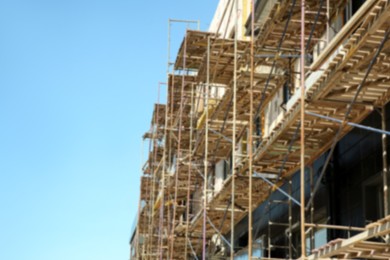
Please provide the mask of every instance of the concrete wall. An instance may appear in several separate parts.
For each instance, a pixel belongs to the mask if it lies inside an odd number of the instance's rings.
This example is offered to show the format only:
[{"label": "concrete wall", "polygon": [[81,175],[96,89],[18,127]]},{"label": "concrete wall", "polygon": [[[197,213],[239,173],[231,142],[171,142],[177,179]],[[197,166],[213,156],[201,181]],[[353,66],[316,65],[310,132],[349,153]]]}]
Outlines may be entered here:
[{"label": "concrete wall", "polygon": [[284,110],[282,109],[283,99],[283,89],[281,88],[276,94],[272,101],[268,104],[265,110],[264,137],[266,137],[271,133],[274,128],[283,118],[284,114]]},{"label": "concrete wall", "polygon": [[215,166],[215,174],[214,187],[214,191],[216,192],[220,191],[223,185],[224,180],[225,164],[224,160],[221,160],[217,162]]},{"label": "concrete wall", "polygon": [[203,189],[202,187],[199,187],[193,194],[193,204],[192,208],[193,210],[193,214],[197,214],[202,208]]},{"label": "concrete wall", "polygon": [[[245,24],[250,13],[250,0],[240,0],[236,1],[230,0],[220,0],[216,11],[210,26],[209,29],[210,32],[218,33],[221,38],[231,38],[234,34],[234,28],[236,17],[238,16],[238,39],[245,39]],[[233,2],[238,2],[238,14],[236,12],[236,8],[233,4]]]}]

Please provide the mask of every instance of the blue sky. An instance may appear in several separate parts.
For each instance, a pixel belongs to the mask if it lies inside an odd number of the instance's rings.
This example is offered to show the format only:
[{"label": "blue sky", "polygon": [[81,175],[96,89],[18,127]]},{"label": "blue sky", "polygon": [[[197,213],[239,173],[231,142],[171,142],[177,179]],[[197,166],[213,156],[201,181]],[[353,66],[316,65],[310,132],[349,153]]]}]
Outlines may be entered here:
[{"label": "blue sky", "polygon": [[[84,260],[129,259],[128,241],[131,227],[138,205],[141,136],[149,127],[153,104],[156,100],[158,81],[166,81],[167,47],[167,18],[188,19],[201,19],[201,29],[207,29],[219,0],[182,1],[84,0],[0,0],[0,231],[0,259],[13,260],[27,259],[32,260]],[[183,36],[185,26],[174,23],[172,31],[174,53]]]}]

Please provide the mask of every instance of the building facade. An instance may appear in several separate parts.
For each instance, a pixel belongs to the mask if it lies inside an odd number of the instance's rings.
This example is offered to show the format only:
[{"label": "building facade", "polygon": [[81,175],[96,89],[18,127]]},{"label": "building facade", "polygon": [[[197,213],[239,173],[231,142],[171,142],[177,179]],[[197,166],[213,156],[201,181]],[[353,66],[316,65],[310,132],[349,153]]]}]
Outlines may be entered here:
[{"label": "building facade", "polygon": [[143,168],[137,224],[131,240],[131,259],[369,259],[390,259],[390,222],[388,184],[388,135],[390,88],[390,18],[390,2],[386,0],[319,0],[314,1],[292,0],[221,0],[208,32],[187,30],[167,81],[167,99],[165,104],[155,104],[150,129],[143,137],[149,144],[149,156]]}]

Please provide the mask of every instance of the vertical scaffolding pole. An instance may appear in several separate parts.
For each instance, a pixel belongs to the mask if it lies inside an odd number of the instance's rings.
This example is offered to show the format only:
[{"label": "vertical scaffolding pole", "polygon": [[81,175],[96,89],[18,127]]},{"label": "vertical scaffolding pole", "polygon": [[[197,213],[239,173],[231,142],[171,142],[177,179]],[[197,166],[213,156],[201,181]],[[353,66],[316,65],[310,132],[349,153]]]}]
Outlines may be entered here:
[{"label": "vertical scaffolding pole", "polygon": [[289,255],[289,259],[292,259],[292,227],[293,223],[292,216],[292,180],[290,177],[289,184],[289,194],[290,196],[288,198],[288,215],[289,213],[288,220],[288,239],[289,247],[288,245]]},{"label": "vertical scaffolding pole", "polygon": [[327,0],[326,15],[327,20],[326,25],[326,43],[328,46],[330,39],[330,11],[329,13],[330,5],[330,0]]},{"label": "vertical scaffolding pole", "polygon": [[[186,23],[187,25],[192,24],[196,24],[199,31],[200,29],[200,20],[188,20],[168,19],[168,50],[167,75],[169,79],[169,75],[170,67],[172,64],[170,60],[171,48],[171,23]],[[167,231],[168,237],[174,234],[174,228],[175,214],[174,215],[172,221],[172,228],[169,222],[171,216],[170,211],[170,206],[168,206],[167,213]],[[168,163],[171,164],[172,154],[171,155],[172,148],[171,150],[172,145],[171,144],[172,140],[170,136],[170,132],[168,130],[168,140],[169,146]],[[173,246],[169,241],[173,239],[167,239],[167,259],[170,259],[173,252],[170,252],[170,250]],[[172,96],[171,100],[172,100],[171,108],[170,131],[173,131],[173,94],[173,90],[172,91]],[[174,73],[172,73],[172,89],[174,86]],[[175,211],[177,205],[173,204],[173,213],[177,213]],[[184,64],[183,71],[185,71],[185,54],[183,62]],[[168,194],[168,199],[171,200],[170,191]],[[167,186],[170,187],[170,180],[169,178]],[[180,136],[181,127],[179,129],[179,134]],[[180,108],[180,113],[182,110],[182,105]],[[177,190],[176,183],[175,184],[175,190]],[[181,115],[179,119],[181,121]],[[178,194],[175,192],[176,196]],[[180,106],[183,103],[181,102]],[[168,165],[168,167],[172,165]],[[176,198],[174,201],[176,202]]]},{"label": "vertical scaffolding pole", "polygon": [[253,219],[252,212],[253,211],[252,204],[252,186],[253,164],[252,158],[253,156],[253,107],[254,75],[254,19],[254,0],[252,0],[251,3],[251,59],[250,90],[250,107],[249,130],[249,138],[248,142],[249,154],[248,153],[249,159],[249,200],[248,211],[249,215],[248,222],[248,255],[249,259],[252,259],[252,247],[253,243],[252,232]]},{"label": "vertical scaffolding pole", "polygon": [[[172,141],[171,134],[173,130],[173,111],[174,106],[173,102],[174,98],[174,84],[175,78],[173,73],[172,76],[171,84],[170,86],[168,82],[168,94],[169,92],[169,88],[171,88],[171,95],[170,99],[171,101],[171,106],[167,109],[169,109],[169,132],[167,129],[168,147],[168,167],[166,168],[170,168],[172,163]],[[166,259],[169,259],[170,251],[170,243],[171,225],[170,221],[171,217],[171,212],[170,203],[168,203],[167,210],[167,239],[166,243],[167,251]],[[169,187],[169,192],[167,192],[167,200],[170,201],[171,199],[171,194],[170,190],[171,186],[171,179],[169,176],[167,183],[167,187]]]},{"label": "vertical scaffolding pole", "polygon": [[235,201],[235,179],[236,157],[236,115],[237,83],[237,51],[238,23],[237,18],[238,20],[238,0],[237,0],[232,3],[235,4],[235,24],[234,47],[234,58],[233,81],[233,116],[232,151],[232,177],[231,175],[232,180],[231,201],[231,238],[230,245],[231,243],[230,252],[230,259],[233,260],[234,258],[234,229],[235,219],[234,215]]},{"label": "vertical scaffolding pole", "polygon": [[[314,228],[311,228],[310,233],[310,249],[313,250],[315,245],[315,232]],[[310,168],[310,189],[311,193],[313,192],[314,188],[314,170],[312,165]],[[310,222],[313,223],[314,223],[314,200],[312,204],[311,202],[310,215]]]},{"label": "vertical scaffolding pole", "polygon": [[[272,243],[271,238],[271,206],[271,200],[269,199],[268,204],[268,228],[267,226],[268,232],[267,242],[268,244],[268,258],[271,258],[271,247]],[[269,190],[269,196],[268,196],[270,199],[271,195],[271,187]]]},{"label": "vertical scaffolding pole", "polygon": [[[158,95],[156,109],[155,128],[156,126],[156,136],[157,144],[155,144],[155,158],[157,158],[158,149],[159,127],[159,111],[160,99],[161,85],[165,84],[161,82],[159,82],[158,85]],[[162,232],[161,217],[162,217],[161,206],[159,209],[159,218],[158,237],[158,242],[156,246],[156,248],[159,255],[161,249],[160,246],[160,241]],[[153,205],[153,217],[154,215],[154,204],[157,202],[154,202]],[[164,172],[161,173],[161,178],[163,178]],[[156,176],[158,176],[158,172],[156,171]],[[157,166],[157,170],[159,169],[159,166]],[[162,159],[163,160],[164,160],[163,156]],[[157,206],[156,209],[157,211]]]},{"label": "vertical scaffolding pole", "polygon": [[167,45],[168,50],[167,55],[168,55],[167,68],[167,76],[169,75],[170,65],[171,65],[170,58],[171,41],[171,19],[169,19],[168,22],[168,47]]},{"label": "vertical scaffolding pole", "polygon": [[[164,228],[165,224],[164,221],[165,193],[165,183],[167,164],[166,166],[167,160],[167,148],[168,142],[167,144],[168,124],[168,115],[169,107],[168,109],[169,91],[169,82],[166,86],[167,89],[166,92],[167,101],[165,109],[164,133],[164,139],[163,137],[164,142],[163,161],[162,171],[161,192],[162,190],[160,209],[160,227],[162,231],[161,233],[160,248],[160,254],[159,259],[161,260],[163,259],[164,245]],[[167,77],[168,83],[169,81],[169,75],[167,75],[168,79]]]},{"label": "vertical scaffolding pole", "polygon": [[[149,257],[150,252],[151,248],[152,225],[152,212],[153,208],[151,200],[152,200],[153,196],[153,188],[151,188],[149,192],[149,199],[147,204],[148,210],[148,236],[146,248],[146,259],[150,258]],[[151,136],[149,140],[148,156],[148,160],[150,173],[152,175],[151,180],[151,185],[153,186],[154,177],[153,174],[153,155],[151,159],[150,156],[152,151],[153,139],[154,138],[153,123],[152,124],[150,128]]]},{"label": "vertical scaffolding pole", "polygon": [[[383,170],[383,187],[384,207],[384,216],[385,216],[389,215],[388,202],[388,172],[387,151],[387,136],[386,134],[382,134],[382,150]],[[384,105],[381,110],[381,122],[382,130],[386,132],[386,109]]]},{"label": "vertical scaffolding pole", "polygon": [[210,35],[207,38],[207,75],[205,93],[205,141],[204,170],[204,174],[203,207],[203,236],[202,255],[202,259],[205,260],[206,258],[206,249],[207,227],[206,229],[207,221],[207,204],[208,174],[208,141],[209,109],[208,104],[209,99],[210,77]]},{"label": "vertical scaffolding pole", "polygon": [[[141,195],[139,199],[138,212],[137,222],[136,240],[136,255],[137,259],[140,259],[140,253],[141,249],[140,244],[140,230],[139,230],[141,219]],[[142,172],[144,157],[144,140],[142,140],[141,143],[141,149],[140,147],[141,155],[140,153],[141,163],[140,168],[141,172]]]},{"label": "vertical scaffolding pole", "polygon": [[301,0],[301,55],[300,59],[301,73],[301,118],[301,136],[300,140],[301,144],[301,153],[300,186],[300,190],[301,204],[300,208],[301,232],[301,248],[302,246],[301,255],[301,259],[304,260],[306,259],[306,250],[305,227],[305,130],[304,126],[305,114],[305,110],[304,112],[305,106],[305,0]]},{"label": "vertical scaffolding pole", "polygon": [[154,221],[155,223],[154,214],[154,209],[156,190],[157,175],[158,165],[156,169],[158,150],[158,132],[159,128],[158,125],[159,111],[160,93],[160,89],[161,85],[159,83],[158,86],[157,102],[155,106],[155,117],[152,122],[152,130],[153,132],[152,137],[153,147],[153,151],[152,168],[151,166],[152,174],[152,183],[151,210],[151,217],[150,228],[151,232],[150,236],[151,236],[150,240],[149,252],[148,250],[149,255],[152,255],[153,250],[154,242],[153,240],[154,236]]},{"label": "vertical scaffolding pole", "polygon": [[[170,259],[173,259],[174,233],[175,227],[176,212],[178,193],[178,187],[180,168],[180,162],[182,158],[181,148],[181,144],[183,119],[184,97],[185,77],[185,73],[184,74],[183,72],[182,79],[181,91],[180,104],[179,118],[178,135],[177,156],[176,160],[175,179],[175,189],[173,207],[173,214],[172,223],[170,253]],[[187,37],[185,37],[184,44],[183,67],[183,71],[185,72],[186,68],[186,55],[187,41]]]},{"label": "vertical scaffolding pole", "polygon": [[190,121],[190,133],[189,154],[189,164],[188,168],[187,191],[186,215],[185,238],[185,259],[189,258],[188,257],[188,246],[189,240],[188,236],[190,220],[189,214],[190,216],[190,197],[192,169],[192,148],[193,128],[193,117],[194,109],[193,111],[194,99],[194,85],[192,85],[191,88],[191,100]]},{"label": "vertical scaffolding pole", "polygon": [[[169,18],[168,20],[168,35],[167,54],[168,58],[167,63],[167,78],[168,82],[167,87],[167,100],[169,100],[169,90],[170,86],[172,89],[171,104],[171,108],[168,107],[168,101],[167,104],[167,112],[168,110],[167,117],[170,113],[170,121],[169,126],[170,130],[168,131],[167,129],[167,134],[166,139],[167,137],[166,145],[168,145],[168,169],[171,165],[171,133],[173,126],[172,122],[173,106],[173,91],[174,79],[174,75],[172,72],[172,79],[171,84],[173,85],[169,85],[169,75],[171,63],[170,61],[171,43],[171,22]],[[168,259],[170,251],[170,222],[169,224],[170,218],[170,206],[168,206],[167,209],[167,224],[166,222],[167,228],[167,243],[166,245],[167,249],[167,253],[166,258]],[[169,202],[170,198],[170,192],[168,192],[167,195],[167,199]],[[170,189],[170,178],[168,178],[168,182],[167,185]]]},{"label": "vertical scaffolding pole", "polygon": [[[162,259],[163,249],[163,241],[164,223],[164,211],[163,207],[164,203],[164,185],[163,181],[164,177],[164,172],[162,172],[161,188],[160,189],[161,194],[159,212],[159,225],[158,244],[158,252],[159,258],[160,260]],[[163,155],[163,159],[164,161],[164,157]]]},{"label": "vertical scaffolding pole", "polygon": [[[140,197],[138,205],[137,222],[136,233],[135,238],[135,242],[136,258],[139,259],[140,259],[139,256],[140,245],[139,244],[140,238],[139,240],[140,231],[139,233],[140,221],[141,204],[141,199]],[[131,251],[130,254],[131,256]]]}]

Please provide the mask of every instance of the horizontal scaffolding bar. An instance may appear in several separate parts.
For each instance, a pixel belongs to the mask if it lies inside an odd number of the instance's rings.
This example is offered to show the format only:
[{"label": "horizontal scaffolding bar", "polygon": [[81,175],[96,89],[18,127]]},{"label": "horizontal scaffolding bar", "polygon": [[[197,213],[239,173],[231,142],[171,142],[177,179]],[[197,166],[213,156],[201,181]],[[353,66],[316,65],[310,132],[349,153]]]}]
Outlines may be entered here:
[{"label": "horizontal scaffolding bar", "polygon": [[279,177],[278,174],[268,173],[260,173],[256,172],[253,177],[257,177],[261,178],[262,177],[269,179],[277,179]]},{"label": "horizontal scaffolding bar", "polygon": [[288,227],[290,225],[287,223],[280,223],[269,221],[269,225],[273,226],[271,225],[276,226],[284,226]]},{"label": "horizontal scaffolding bar", "polygon": [[173,22],[188,23],[197,23],[197,24],[201,21],[197,20],[191,20],[175,19],[169,19],[169,22]]},{"label": "horizontal scaffolding bar", "polygon": [[332,229],[341,230],[358,231],[364,231],[367,229],[360,227],[355,227],[347,226],[335,225],[321,224],[305,223],[306,228],[307,227],[318,228],[323,228]]},{"label": "horizontal scaffolding bar", "polygon": [[[362,129],[369,131],[375,132],[381,134],[389,135],[390,137],[390,132],[375,128],[355,123],[350,122],[346,122],[347,125]],[[317,117],[331,121],[338,122],[336,123],[342,124],[343,122],[343,120],[341,120],[327,116],[322,115],[315,113],[307,111],[305,112],[308,116],[309,115]]]},{"label": "horizontal scaffolding bar", "polygon": [[[258,54],[254,56],[257,58],[300,58],[301,55],[299,54],[279,54],[281,55],[273,54]],[[312,55],[306,55],[307,58],[312,58]]]},{"label": "horizontal scaffolding bar", "polygon": [[280,204],[288,204],[289,202],[290,201],[276,200],[272,200],[271,203]]}]

